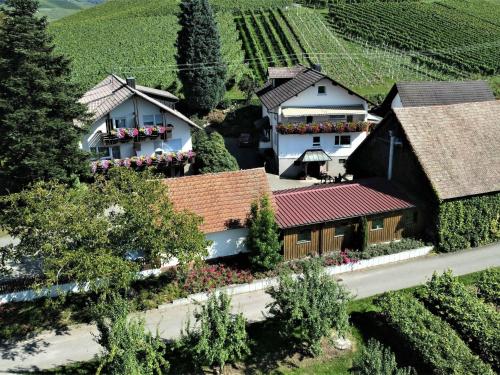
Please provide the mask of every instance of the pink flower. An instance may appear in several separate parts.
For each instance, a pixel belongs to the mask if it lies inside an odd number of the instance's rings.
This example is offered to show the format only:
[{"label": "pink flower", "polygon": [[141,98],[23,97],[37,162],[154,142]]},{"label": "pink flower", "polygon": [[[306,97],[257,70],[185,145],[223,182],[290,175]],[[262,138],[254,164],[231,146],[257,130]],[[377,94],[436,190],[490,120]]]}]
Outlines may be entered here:
[{"label": "pink flower", "polygon": [[91,170],[94,175],[96,173],[98,168],[98,164],[97,162],[93,162],[91,165]]},{"label": "pink flower", "polygon": [[143,160],[140,158],[139,157],[136,161],[136,165],[139,167],[143,165]]},{"label": "pink flower", "polygon": [[148,166],[151,166],[153,161],[151,158],[152,157],[147,156],[149,157],[146,157],[145,161]]},{"label": "pink flower", "polygon": [[123,128],[119,128],[117,134],[118,138],[121,139],[125,138],[127,134],[125,129]]},{"label": "pink flower", "polygon": [[103,170],[107,170],[110,166],[110,161],[108,160],[103,160],[102,163],[102,165],[101,165],[103,169]]},{"label": "pink flower", "polygon": [[158,129],[158,131],[160,134],[164,134],[166,130],[166,127],[162,126],[161,125]]}]

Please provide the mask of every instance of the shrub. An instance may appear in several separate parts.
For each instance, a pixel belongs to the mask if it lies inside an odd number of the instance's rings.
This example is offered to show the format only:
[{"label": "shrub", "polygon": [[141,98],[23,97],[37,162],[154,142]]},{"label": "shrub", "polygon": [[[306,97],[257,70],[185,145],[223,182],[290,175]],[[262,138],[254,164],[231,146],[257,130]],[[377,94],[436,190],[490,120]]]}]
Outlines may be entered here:
[{"label": "shrub", "polygon": [[353,361],[354,375],[410,375],[415,373],[411,368],[405,368],[399,369],[396,360],[395,355],[391,352],[389,348],[384,347],[381,343],[374,339],[370,339],[365,347],[363,347],[359,356]]},{"label": "shrub", "polygon": [[480,279],[476,282],[476,286],[478,289],[478,295],[486,301],[494,304],[500,307],[500,267],[495,269],[489,269],[481,273]]},{"label": "shrub", "polygon": [[376,244],[371,245],[364,251],[360,253],[360,259],[369,259],[378,256],[388,255],[408,250],[419,248],[426,246],[425,242],[415,239],[409,238],[405,238],[398,241],[391,241],[390,243]]},{"label": "shrub", "polygon": [[274,212],[271,206],[268,195],[261,196],[260,202],[253,202],[251,208],[251,212],[249,220],[249,229],[246,244],[251,253],[251,263],[254,268],[261,271],[272,270],[282,261],[282,257],[280,253],[281,245],[279,238],[279,229],[275,219]]},{"label": "shrub", "polygon": [[484,303],[476,296],[474,292],[461,283],[448,271],[439,276],[435,273],[422,290],[421,298],[433,313],[441,317],[454,327],[464,341],[469,342],[469,346],[485,361],[491,364],[494,369],[500,370],[500,316],[494,308]]},{"label": "shrub", "polygon": [[109,301],[103,302],[95,309],[95,317],[99,333],[97,341],[106,351],[101,359],[96,374],[102,373],[111,375],[136,374],[152,375],[162,373],[162,369],[168,369],[169,365],[164,358],[165,346],[158,336],[154,337],[149,333],[145,333],[145,323],[143,319],[136,319],[128,320],[129,306],[127,302],[117,295],[113,295]]},{"label": "shrub", "polygon": [[230,311],[231,299],[224,293],[215,293],[210,295],[206,304],[201,306],[201,310],[194,313],[198,328],[191,329],[189,322],[178,344],[179,349],[197,365],[202,366],[218,367],[222,374],[225,363],[233,362],[242,358],[245,354],[249,353],[247,333],[245,327],[246,322],[242,314],[233,315]]},{"label": "shrub", "polygon": [[284,272],[280,274],[278,287],[273,287],[267,292],[274,300],[269,306],[269,312],[277,321],[280,327],[280,335],[295,340],[306,348],[311,354],[316,355],[321,352],[321,339],[330,336],[333,329],[338,337],[346,336],[348,329],[348,322],[347,303],[350,298],[348,293],[344,287],[340,285],[325,273],[317,260],[303,264],[303,274],[296,277],[292,276],[291,272]]},{"label": "shrub", "polygon": [[219,133],[215,132],[208,133],[204,130],[198,130],[193,135],[193,147],[196,154],[195,167],[201,174],[222,172],[227,171],[236,171],[240,169],[236,160],[229,152],[226,148],[223,137]]},{"label": "shrub", "polygon": [[387,293],[375,300],[375,304],[381,308],[387,321],[399,334],[405,341],[413,352],[418,355],[423,363],[433,368],[435,374],[449,375],[447,374],[480,375],[493,374],[491,368],[475,356],[450,326],[427,310],[424,305],[413,297],[401,293]]}]

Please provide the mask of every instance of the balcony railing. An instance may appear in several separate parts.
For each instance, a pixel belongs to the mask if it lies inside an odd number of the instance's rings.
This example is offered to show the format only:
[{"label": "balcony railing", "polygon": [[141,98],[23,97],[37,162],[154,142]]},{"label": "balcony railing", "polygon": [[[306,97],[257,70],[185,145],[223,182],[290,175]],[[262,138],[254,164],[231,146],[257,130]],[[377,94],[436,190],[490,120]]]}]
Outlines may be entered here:
[{"label": "balcony railing", "polygon": [[111,168],[120,167],[131,168],[137,170],[142,170],[149,167],[163,168],[194,163],[195,159],[195,154],[193,151],[183,152],[177,152],[165,153],[161,155],[143,156],[122,159],[102,160],[91,162],[91,167],[92,173],[105,172]]},{"label": "balcony railing", "polygon": [[301,123],[295,124],[277,124],[277,130],[279,134],[305,134],[328,133],[360,132],[366,132],[371,130],[374,124],[369,122],[363,122],[324,122],[312,124],[305,124]]},{"label": "balcony railing", "polygon": [[147,127],[133,128],[118,128],[110,131],[103,136],[103,140],[105,145],[109,145],[114,144],[121,142],[123,143],[131,141],[138,142],[147,138],[151,139],[155,139],[159,137],[165,140],[172,138],[172,134],[173,126],[145,126]]}]

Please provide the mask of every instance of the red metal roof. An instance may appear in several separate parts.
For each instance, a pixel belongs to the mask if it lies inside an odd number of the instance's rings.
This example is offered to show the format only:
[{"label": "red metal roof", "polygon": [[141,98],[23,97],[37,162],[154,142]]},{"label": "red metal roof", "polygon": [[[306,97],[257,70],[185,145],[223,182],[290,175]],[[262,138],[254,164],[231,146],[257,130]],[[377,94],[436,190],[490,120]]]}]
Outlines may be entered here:
[{"label": "red metal roof", "polygon": [[402,191],[385,179],[375,178],[346,183],[326,185],[320,185],[303,188],[275,191],[274,195],[277,208],[276,213],[276,219],[280,228],[288,228],[316,223],[333,221],[348,218],[393,211],[414,207],[414,205]]}]

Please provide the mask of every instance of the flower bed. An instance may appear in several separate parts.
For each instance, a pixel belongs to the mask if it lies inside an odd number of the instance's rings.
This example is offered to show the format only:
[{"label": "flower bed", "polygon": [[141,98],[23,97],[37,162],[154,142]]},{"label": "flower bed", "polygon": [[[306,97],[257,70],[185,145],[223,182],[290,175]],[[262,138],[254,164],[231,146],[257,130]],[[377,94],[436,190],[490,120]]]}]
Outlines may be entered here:
[{"label": "flower bed", "polygon": [[187,273],[183,278],[182,289],[189,294],[203,292],[229,285],[238,284],[249,283],[253,281],[253,274],[248,270],[238,270],[230,268],[220,264],[215,265],[210,265],[202,267],[197,267],[190,270]]},{"label": "flower bed", "polygon": [[277,129],[278,133],[283,134],[305,134],[328,133],[360,132],[370,131],[374,125],[369,122],[321,122],[323,123],[311,124],[305,124],[301,123],[297,124],[278,124]]},{"label": "flower bed", "polygon": [[91,173],[104,172],[113,167],[122,167],[138,169],[155,165],[158,166],[164,166],[175,165],[183,163],[194,163],[195,153],[191,150],[187,152],[175,152],[158,155],[134,157],[121,159],[103,160],[95,161],[91,163]]}]

